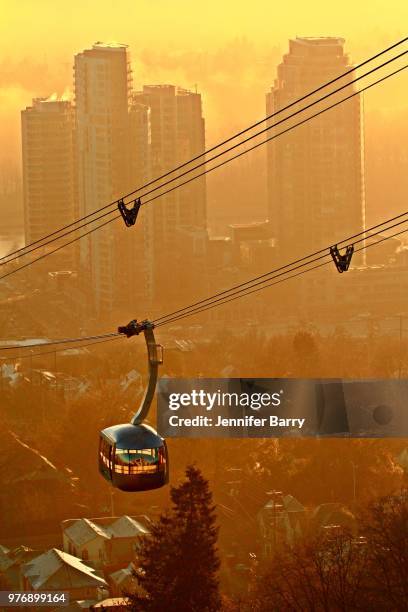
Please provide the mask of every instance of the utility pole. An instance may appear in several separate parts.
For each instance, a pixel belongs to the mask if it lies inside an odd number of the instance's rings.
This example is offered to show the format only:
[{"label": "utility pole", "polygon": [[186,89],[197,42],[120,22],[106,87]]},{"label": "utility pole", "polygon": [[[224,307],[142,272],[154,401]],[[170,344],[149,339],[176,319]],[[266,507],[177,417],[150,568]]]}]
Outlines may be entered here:
[{"label": "utility pole", "polygon": [[350,459],[351,466],[352,464],[353,483],[353,506],[355,510],[356,502],[356,464],[351,460]]},{"label": "utility pole", "polygon": [[57,366],[57,353],[58,352],[54,351],[54,364],[55,384],[55,400],[56,404],[58,403],[59,395],[58,381]]},{"label": "utility pole", "polygon": [[31,388],[30,397],[30,412],[32,412],[33,408],[33,349],[29,349],[30,359],[30,390]]},{"label": "utility pole", "polygon": [[113,490],[114,489],[110,488],[110,499],[111,513],[111,517],[114,517],[114,503]]},{"label": "utility pole", "polygon": [[401,312],[399,315],[399,371],[398,378],[401,379],[402,367],[402,346],[403,326],[403,315]]},{"label": "utility pole", "polygon": [[274,554],[276,553],[277,545],[277,510],[282,513],[283,507],[283,493],[280,491],[273,490],[266,493],[271,496],[273,515],[273,536]]}]

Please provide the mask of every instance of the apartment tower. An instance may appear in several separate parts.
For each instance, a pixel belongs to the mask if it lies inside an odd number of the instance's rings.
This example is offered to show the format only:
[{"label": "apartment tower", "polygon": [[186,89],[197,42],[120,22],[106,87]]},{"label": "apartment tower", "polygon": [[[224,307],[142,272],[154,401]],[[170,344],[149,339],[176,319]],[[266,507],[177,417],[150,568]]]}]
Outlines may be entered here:
[{"label": "apartment tower", "polygon": [[[74,142],[73,137],[74,116],[71,102],[59,100],[54,95],[49,98],[37,98],[33,100],[32,105],[21,112],[22,128],[22,149],[24,208],[25,243],[30,244],[60,228],[73,222],[77,217],[75,190]],[[75,246],[69,246],[44,260],[43,264],[48,271],[76,269]]]},{"label": "apartment tower", "polygon": [[[268,205],[270,222],[280,258],[291,260],[362,230],[365,222],[364,201],[364,179],[361,99],[356,96],[270,142],[267,151]],[[274,85],[266,97],[266,113],[271,115],[310,91],[351,69],[349,57],[344,52],[344,39],[327,37],[302,38],[290,39],[289,50],[278,67]],[[355,87],[351,85],[339,93],[270,131],[269,135],[275,134],[330,105],[353,92]],[[353,74],[269,121],[278,121],[324,94],[348,82],[353,78]]]},{"label": "apartment tower", "polygon": [[[79,211],[81,218],[105,206],[127,192],[131,186],[130,165],[128,109],[131,87],[131,72],[127,45],[113,43],[109,44],[98,42],[91,48],[75,55],[74,74],[76,116],[76,134],[78,163]],[[132,296],[132,265],[131,236],[127,234],[124,227],[118,227],[119,221],[113,221],[81,241],[81,262],[83,271],[87,275],[96,316],[104,316],[121,311],[129,311],[132,305],[128,301]],[[99,224],[110,219],[105,217]]]},{"label": "apartment tower", "polygon": [[[190,271],[194,275],[197,271],[195,263],[204,261],[207,242],[206,199],[206,185],[204,176],[149,203],[147,208],[151,253],[151,273],[156,293],[163,291],[170,295],[173,288],[178,294]],[[205,150],[205,128],[200,94],[170,85],[149,85],[133,95],[133,105],[143,105],[150,109],[150,171],[154,178],[162,175]],[[198,173],[192,174],[174,182],[150,195],[147,199],[155,196]],[[176,283],[174,279],[175,270],[179,273],[180,282]],[[173,179],[177,174],[168,176],[165,180]],[[189,259],[185,260],[187,250]],[[190,166],[182,170],[188,170]]]}]

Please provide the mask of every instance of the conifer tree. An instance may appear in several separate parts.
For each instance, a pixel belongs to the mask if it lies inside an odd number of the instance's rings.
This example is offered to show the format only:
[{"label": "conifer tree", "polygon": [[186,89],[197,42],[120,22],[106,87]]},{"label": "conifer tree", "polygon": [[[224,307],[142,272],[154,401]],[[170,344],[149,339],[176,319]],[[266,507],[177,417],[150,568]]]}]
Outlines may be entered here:
[{"label": "conifer tree", "polygon": [[139,566],[136,576],[138,582],[143,591],[143,595],[133,595],[134,610],[141,612],[216,612],[221,606],[218,585],[217,572],[220,564],[216,547],[218,529],[215,524],[216,520],[215,511],[208,482],[194,465],[186,468],[186,480],[176,487],[172,487],[170,494],[172,502],[171,511],[161,516],[151,529],[150,535],[143,538],[138,552]]}]

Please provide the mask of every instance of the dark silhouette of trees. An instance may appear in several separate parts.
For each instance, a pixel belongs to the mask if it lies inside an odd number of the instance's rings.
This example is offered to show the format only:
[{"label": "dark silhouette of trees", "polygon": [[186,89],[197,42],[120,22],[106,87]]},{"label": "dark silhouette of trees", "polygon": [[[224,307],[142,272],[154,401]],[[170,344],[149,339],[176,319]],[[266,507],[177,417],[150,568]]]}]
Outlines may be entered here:
[{"label": "dark silhouette of trees", "polygon": [[371,580],[371,599],[376,605],[377,609],[394,610],[408,610],[408,492],[399,495],[384,497],[373,502],[363,518],[365,526],[365,534],[368,543],[369,557],[368,567]]},{"label": "dark silhouette of trees", "polygon": [[382,498],[373,502],[361,518],[360,529],[363,535],[359,537],[337,526],[332,526],[315,538],[298,543],[294,548],[285,549],[263,564],[253,582],[251,594],[244,608],[245,612],[279,612],[283,610],[290,612],[310,612],[389,611],[398,612],[408,610],[408,497],[406,493]]},{"label": "dark silhouette of trees", "polygon": [[131,595],[135,610],[149,612],[215,612],[221,608],[217,574],[219,562],[216,546],[218,530],[215,524],[216,517],[208,482],[194,465],[186,468],[186,480],[176,487],[172,487],[170,495],[173,505],[171,511],[162,515],[152,528],[150,536],[143,537],[138,553],[139,567],[135,574],[138,583],[144,593]]},{"label": "dark silhouette of trees", "polygon": [[319,353],[318,342],[315,335],[307,330],[300,330],[293,336],[293,362],[297,370],[300,371],[302,375],[310,376],[315,372],[319,362]]},{"label": "dark silhouette of trees", "polygon": [[265,610],[276,611],[326,611],[324,612],[358,610],[362,584],[365,578],[366,558],[366,550],[348,531],[338,529],[335,533],[327,534],[299,544],[294,549],[288,549],[276,555],[259,576],[255,590],[251,610],[258,612]]}]

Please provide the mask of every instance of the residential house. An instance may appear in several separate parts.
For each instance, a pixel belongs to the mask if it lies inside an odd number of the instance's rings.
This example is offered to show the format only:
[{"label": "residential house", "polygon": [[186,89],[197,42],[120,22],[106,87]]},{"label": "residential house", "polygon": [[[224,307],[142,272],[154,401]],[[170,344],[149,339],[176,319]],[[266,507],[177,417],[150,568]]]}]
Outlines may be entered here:
[{"label": "residential house", "polygon": [[97,525],[92,520],[85,518],[76,520],[63,529],[63,550],[87,562],[89,561],[94,567],[101,567],[108,562],[106,554],[105,542],[110,538],[110,534],[108,534],[104,528]]},{"label": "residential house", "polygon": [[71,600],[89,599],[98,601],[107,596],[107,582],[97,574],[96,570],[74,556],[53,548],[30,561],[21,567],[21,590],[28,591],[64,591],[68,593]]},{"label": "residential house", "polygon": [[63,535],[63,550],[80,558],[96,568],[101,568],[113,570],[125,567],[136,559],[139,537],[149,534],[149,519],[144,516],[131,517],[126,515],[121,517],[87,518],[76,519],[63,521],[62,525]]},{"label": "residential house", "polygon": [[268,557],[276,547],[282,544],[293,545],[298,538],[304,533],[305,527],[306,514],[304,506],[291,495],[285,495],[279,494],[279,497],[271,499],[262,507],[257,516],[258,523],[262,538],[264,556]]},{"label": "residential house", "polygon": [[109,586],[109,590],[112,596],[118,597],[124,594],[135,590],[137,584],[135,580],[133,575],[135,571],[135,566],[131,562],[126,568],[120,569],[110,574],[107,579]]},{"label": "residential house", "polygon": [[[120,597],[122,598],[109,598],[96,602],[92,600],[81,600],[70,602],[69,605],[64,607],[64,612],[75,612],[96,610],[100,612],[123,612],[133,609],[129,599]],[[52,610],[51,612],[61,612],[61,607]]]},{"label": "residential house", "polygon": [[310,518],[310,526],[312,531],[323,533],[328,531],[328,529],[335,527],[343,528],[355,532],[356,530],[356,521],[355,517],[349,509],[341,503],[335,502],[330,502],[319,505],[315,508]]},{"label": "residential house", "polygon": [[0,588],[7,590],[18,590],[20,585],[20,570],[21,566],[39,555],[41,551],[31,549],[31,548],[22,545],[11,550],[10,550],[0,545]]}]

